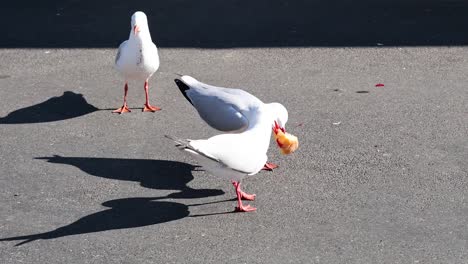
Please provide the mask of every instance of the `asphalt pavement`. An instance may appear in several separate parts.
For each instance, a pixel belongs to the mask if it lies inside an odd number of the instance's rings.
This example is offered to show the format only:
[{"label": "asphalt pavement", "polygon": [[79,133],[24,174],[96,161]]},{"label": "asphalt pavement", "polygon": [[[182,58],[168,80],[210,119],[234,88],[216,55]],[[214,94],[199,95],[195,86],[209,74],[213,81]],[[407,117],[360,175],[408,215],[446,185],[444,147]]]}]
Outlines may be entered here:
[{"label": "asphalt pavement", "polygon": [[[155,113],[143,113],[144,94],[143,83],[130,83],[128,99],[132,113],[118,115],[110,112],[122,104],[123,82],[113,67],[116,49],[107,42],[101,49],[88,44],[78,47],[54,47],[26,44],[22,48],[6,47],[0,50],[0,242],[0,263],[464,263],[468,261],[468,200],[466,196],[468,188],[468,48],[462,45],[444,46],[439,43],[404,45],[388,45],[375,40],[375,44],[349,47],[344,42],[337,46],[317,45],[279,45],[275,42],[254,47],[248,43],[227,48],[166,45],[160,48],[161,68],[150,80],[150,102],[163,110]],[[249,203],[259,209],[252,213],[234,213],[235,193],[231,183],[203,171],[191,157],[180,152],[163,135],[192,138],[205,138],[219,133],[205,125],[174,83],[175,73],[186,74],[210,84],[245,89],[266,102],[281,102],[289,111],[288,131],[299,138],[300,148],[292,155],[281,155],[274,144],[270,145],[269,160],[281,166],[272,172],[262,172],[244,181],[245,191],[257,194],[257,199]]]}]

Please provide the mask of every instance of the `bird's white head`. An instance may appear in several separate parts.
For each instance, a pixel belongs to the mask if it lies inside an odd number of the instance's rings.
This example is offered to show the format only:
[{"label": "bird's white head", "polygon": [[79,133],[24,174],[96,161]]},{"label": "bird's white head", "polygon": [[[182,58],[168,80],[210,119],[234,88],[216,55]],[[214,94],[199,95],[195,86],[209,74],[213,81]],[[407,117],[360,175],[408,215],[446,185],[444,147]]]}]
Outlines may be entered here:
[{"label": "bird's white head", "polygon": [[272,103],[268,104],[272,112],[273,118],[273,123],[272,128],[274,136],[275,134],[276,143],[281,150],[282,154],[288,154],[293,153],[297,149],[299,145],[299,141],[298,141],[296,136],[286,133],[286,122],[288,122],[288,110],[282,104],[278,103]]},{"label": "bird's white head", "polygon": [[288,113],[285,107],[278,103],[270,103],[269,106],[272,112],[273,118],[273,122],[272,129],[278,146],[283,154],[289,154],[294,152],[298,147],[299,143],[297,137],[286,132],[285,126],[288,120]]},{"label": "bird's white head", "polygon": [[281,129],[284,133],[285,131],[285,126],[288,120],[288,112],[287,110],[282,104],[278,103],[272,103],[268,104],[271,110],[274,117],[274,129],[276,126],[276,129]]},{"label": "bird's white head", "polygon": [[140,11],[137,11],[132,15],[131,20],[132,34],[136,36],[138,34],[141,32],[149,32],[147,17],[144,12]]}]

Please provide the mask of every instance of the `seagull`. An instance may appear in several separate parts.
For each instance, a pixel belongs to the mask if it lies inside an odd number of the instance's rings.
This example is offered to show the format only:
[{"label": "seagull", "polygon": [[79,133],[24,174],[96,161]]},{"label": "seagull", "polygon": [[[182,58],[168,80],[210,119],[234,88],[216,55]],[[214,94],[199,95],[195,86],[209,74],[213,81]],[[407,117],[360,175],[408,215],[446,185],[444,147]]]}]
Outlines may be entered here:
[{"label": "seagull", "polygon": [[128,80],[133,80],[140,81],[145,80],[144,86],[146,97],[146,101],[143,110],[145,112],[154,112],[162,109],[161,108],[150,105],[148,91],[149,86],[148,83],[149,78],[156,72],[160,65],[158,51],[156,46],[153,42],[150,34],[146,14],[140,11],[136,11],[131,18],[131,30],[129,35],[129,39],[120,44],[115,60],[115,67],[125,79],[124,92],[124,105],[112,112],[121,114],[127,112],[131,112],[127,105]]},{"label": "seagull", "polygon": [[[249,119],[245,113],[246,109],[243,105],[244,100],[249,100],[258,104],[264,104],[258,98],[243,90],[213,86],[201,82],[190,76],[185,75],[180,77],[180,79],[175,79],[176,84],[184,96],[195,108],[201,117],[208,125],[217,130],[230,133],[239,133],[245,131],[249,124]],[[284,127],[288,118],[287,112],[278,107],[277,115],[283,114],[281,126]],[[266,162],[263,169],[270,171],[278,167],[275,163]]]},{"label": "seagull", "polygon": [[[242,204],[242,199],[249,200],[255,200],[255,194],[248,194],[241,190],[241,182],[245,177],[257,174],[264,166],[267,160],[267,155],[272,129],[275,135],[285,133],[284,125],[288,118],[288,113],[285,107],[279,103],[265,104],[254,96],[240,89],[230,89],[204,85],[189,76],[182,76],[180,80],[176,80],[177,86],[188,93],[183,93],[199,112],[200,116],[211,126],[218,128],[222,131],[233,131],[237,132],[217,135],[207,139],[194,140],[177,138],[166,135],[166,137],[173,140],[178,148],[194,156],[205,169],[212,174],[220,176],[231,181],[236,191],[238,206],[234,209],[239,212],[245,212],[256,211],[254,207]],[[290,153],[297,149],[297,138],[294,137],[296,145],[289,149]],[[284,148],[283,141],[277,140],[278,147]],[[198,87],[192,91],[193,86]],[[211,108],[212,113],[208,114]]]}]

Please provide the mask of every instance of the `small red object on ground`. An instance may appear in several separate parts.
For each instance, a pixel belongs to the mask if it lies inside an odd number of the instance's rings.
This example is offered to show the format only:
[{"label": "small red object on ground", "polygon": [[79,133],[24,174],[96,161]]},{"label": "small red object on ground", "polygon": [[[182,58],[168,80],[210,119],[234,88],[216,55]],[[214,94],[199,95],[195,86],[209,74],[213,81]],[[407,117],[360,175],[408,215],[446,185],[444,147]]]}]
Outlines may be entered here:
[{"label": "small red object on ground", "polygon": [[385,85],[383,83],[379,83],[374,86],[376,87],[382,87]]}]

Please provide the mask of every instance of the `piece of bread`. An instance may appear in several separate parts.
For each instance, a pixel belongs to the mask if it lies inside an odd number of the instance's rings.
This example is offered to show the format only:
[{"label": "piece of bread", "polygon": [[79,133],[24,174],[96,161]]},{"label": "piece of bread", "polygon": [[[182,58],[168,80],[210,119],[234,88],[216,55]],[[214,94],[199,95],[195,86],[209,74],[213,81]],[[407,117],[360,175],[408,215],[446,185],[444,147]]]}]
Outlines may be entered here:
[{"label": "piece of bread", "polygon": [[283,133],[280,129],[275,135],[276,140],[283,154],[289,154],[294,152],[298,147],[298,138],[295,136],[286,132],[287,133]]}]

